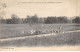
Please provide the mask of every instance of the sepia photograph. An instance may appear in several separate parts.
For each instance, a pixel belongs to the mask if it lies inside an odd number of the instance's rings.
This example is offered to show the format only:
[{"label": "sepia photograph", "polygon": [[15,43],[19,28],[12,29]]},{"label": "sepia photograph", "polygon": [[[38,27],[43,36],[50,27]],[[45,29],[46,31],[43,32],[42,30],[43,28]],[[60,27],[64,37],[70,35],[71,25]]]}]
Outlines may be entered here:
[{"label": "sepia photograph", "polygon": [[21,50],[25,51],[30,50],[28,51],[33,50],[38,50],[51,51],[49,50],[58,51],[64,50],[67,51],[69,50],[74,51],[80,51],[80,1],[78,0],[0,0],[0,50]]}]

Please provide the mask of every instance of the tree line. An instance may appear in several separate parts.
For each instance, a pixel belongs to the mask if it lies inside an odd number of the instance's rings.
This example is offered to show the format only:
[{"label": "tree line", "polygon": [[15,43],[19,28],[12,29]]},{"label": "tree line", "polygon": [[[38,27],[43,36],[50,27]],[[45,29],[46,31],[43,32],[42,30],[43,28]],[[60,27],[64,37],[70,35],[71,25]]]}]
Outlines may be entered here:
[{"label": "tree line", "polygon": [[73,19],[68,19],[68,17],[64,16],[58,16],[60,17],[52,16],[40,18],[36,15],[32,16],[29,16],[29,15],[25,18],[20,18],[16,15],[14,14],[10,16],[12,17],[9,19],[0,19],[0,23],[5,24],[26,24],[24,23],[34,24],[35,23],[36,24],[41,23],[48,24],[61,23],[80,23],[80,17],[78,16],[77,16]]}]

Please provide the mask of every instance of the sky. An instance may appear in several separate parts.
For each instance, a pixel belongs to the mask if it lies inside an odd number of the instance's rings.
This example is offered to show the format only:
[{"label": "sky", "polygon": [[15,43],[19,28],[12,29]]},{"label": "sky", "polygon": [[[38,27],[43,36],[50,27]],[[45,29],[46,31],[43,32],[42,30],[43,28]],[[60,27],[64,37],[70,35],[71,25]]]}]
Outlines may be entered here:
[{"label": "sky", "polygon": [[[74,16],[79,15],[79,12],[77,12],[77,8],[78,10],[77,6],[79,6],[75,3],[79,3],[75,1],[77,0],[1,0],[0,2],[2,3],[6,3],[6,6],[8,7],[4,8],[5,16],[4,14],[5,18],[10,18],[12,14],[15,14],[21,18],[26,18],[28,14],[30,16],[37,14],[39,18],[40,17],[54,16],[68,16],[69,18]],[[52,3],[45,3],[46,2],[54,2]],[[35,2],[33,3],[27,3],[29,2]],[[39,3],[39,2],[43,2],[43,3]],[[36,4],[36,2],[37,2],[37,3]]]}]

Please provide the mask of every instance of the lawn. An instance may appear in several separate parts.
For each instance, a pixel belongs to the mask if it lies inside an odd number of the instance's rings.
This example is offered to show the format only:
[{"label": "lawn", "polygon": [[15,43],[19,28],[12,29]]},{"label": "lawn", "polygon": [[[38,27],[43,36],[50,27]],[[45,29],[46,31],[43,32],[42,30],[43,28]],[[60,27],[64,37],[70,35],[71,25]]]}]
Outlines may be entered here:
[{"label": "lawn", "polygon": [[37,46],[57,46],[70,45],[79,45],[80,43],[80,32],[76,32],[74,33],[70,33],[60,34],[53,36],[55,35],[45,36],[37,37],[33,37],[29,38],[31,37],[27,38],[26,37],[23,39],[18,39],[14,40],[2,41],[0,42],[0,46],[3,46],[1,47],[6,46],[18,46],[16,47],[20,46],[22,47],[23,46],[30,46],[28,47]]},{"label": "lawn", "polygon": [[[58,34],[54,36],[55,35],[46,36],[36,37],[38,36],[34,37],[27,37],[30,36],[29,35],[25,33],[26,34],[21,34],[21,33],[23,30],[27,32],[28,32],[32,29],[44,31],[45,30],[53,29],[57,30],[60,28],[58,28],[60,24],[44,24],[44,26],[43,26],[40,24],[36,25],[32,25],[32,27],[28,27],[30,26],[26,24],[15,24],[17,25],[13,24],[5,24],[1,25],[2,29],[1,27],[0,36],[1,36],[0,39],[12,38],[17,37],[25,37],[26,38],[23,39],[8,40],[6,41],[0,41],[0,46],[22,46],[20,47],[25,46],[32,46],[30,47],[35,46],[55,46],[70,45],[76,45],[80,44],[80,32],[76,32],[66,33],[62,34],[64,33],[59,34],[58,32]],[[65,32],[68,31],[79,30],[80,28],[79,29],[80,26],[77,26],[73,24],[63,24],[62,23],[63,29]],[[26,37],[25,36],[28,36]]]},{"label": "lawn", "polygon": [[[1,25],[0,26],[1,26],[0,33],[0,37],[1,35],[0,39],[8,38],[17,37],[28,36],[30,35],[26,32],[29,32],[34,29],[34,30],[38,31],[42,31],[54,29],[55,30],[59,30],[59,28],[60,24],[43,24],[45,25],[40,24],[32,25],[32,27],[31,27],[27,24],[3,24]],[[62,29],[65,31],[80,30],[80,26],[76,26],[75,24],[62,24]],[[25,33],[21,33],[24,31],[25,31]]]}]

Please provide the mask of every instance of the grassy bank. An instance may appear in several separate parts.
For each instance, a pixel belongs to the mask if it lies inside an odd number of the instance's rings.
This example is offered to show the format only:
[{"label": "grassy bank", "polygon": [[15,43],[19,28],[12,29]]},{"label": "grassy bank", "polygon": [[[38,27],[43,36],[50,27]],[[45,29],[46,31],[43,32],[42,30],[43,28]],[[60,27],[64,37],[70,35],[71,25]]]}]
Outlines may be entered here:
[{"label": "grassy bank", "polygon": [[55,36],[53,35],[48,36],[36,37],[30,37],[32,38],[28,37],[30,38],[21,39],[17,40],[18,39],[14,40],[6,41],[2,41],[0,42],[0,46],[22,46],[20,47],[25,46],[30,46],[28,47],[37,46],[55,46],[68,45],[76,45],[80,44],[80,32],[73,32],[75,33],[71,33],[59,34]]}]

